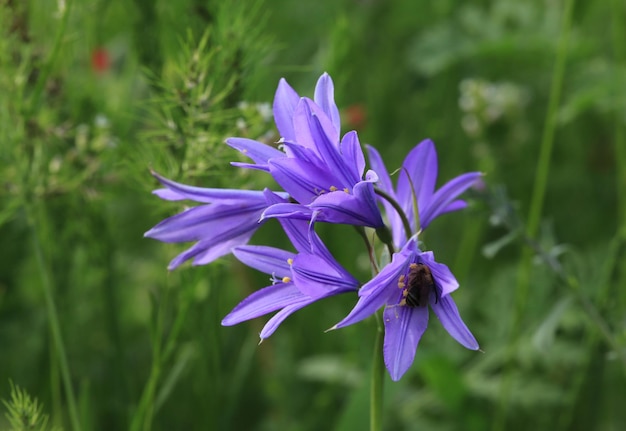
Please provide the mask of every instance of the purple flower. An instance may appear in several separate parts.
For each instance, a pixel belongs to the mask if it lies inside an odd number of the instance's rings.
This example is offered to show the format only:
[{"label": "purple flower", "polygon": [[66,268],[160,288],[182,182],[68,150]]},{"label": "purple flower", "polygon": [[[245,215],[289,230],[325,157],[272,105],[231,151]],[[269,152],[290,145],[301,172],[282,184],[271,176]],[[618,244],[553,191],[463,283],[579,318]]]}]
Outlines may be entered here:
[{"label": "purple flower", "polygon": [[317,82],[314,100],[301,98],[282,78],[276,92],[274,103],[274,115],[276,124],[281,136],[282,151],[257,141],[243,138],[229,138],[226,143],[252,159],[254,163],[233,163],[237,166],[261,170],[269,172],[277,182],[298,204],[280,204],[265,212],[263,217],[297,217],[309,220],[315,211],[318,221],[368,226],[378,228],[384,226],[372,184],[379,179],[373,171],[365,172],[365,160],[356,132],[348,132],[340,141],[340,125],[338,109],[334,101],[334,88],[330,76],[324,73]]},{"label": "purple flower", "polygon": [[432,252],[422,252],[418,249],[414,239],[411,239],[400,252],[394,254],[392,262],[383,268],[381,272],[359,290],[359,300],[349,315],[331,329],[348,326],[364,319],[385,305],[384,315],[385,334],[383,350],[384,360],[393,381],[399,380],[412,364],[420,338],[427,328],[429,314],[428,304],[448,333],[467,349],[478,350],[480,346],[462,320],[450,293],[458,288],[458,282],[446,265],[436,262]]},{"label": "purple flower", "polygon": [[[390,195],[401,207],[409,222],[411,229],[410,233],[405,232],[400,216],[390,203],[381,198],[391,227],[395,247],[401,248],[409,237],[420,229],[424,229],[437,217],[445,213],[462,209],[466,207],[466,201],[456,199],[470,187],[478,182],[483,174],[476,172],[472,172],[460,175],[444,184],[439,190],[435,191],[438,169],[437,156],[434,144],[431,140],[424,140],[411,151],[406,157],[399,172],[399,176],[396,190],[394,190],[389,174],[379,153],[373,147],[368,146],[369,159],[373,169],[377,172],[380,178],[378,185],[380,189]],[[414,206],[416,202],[419,215],[418,221],[414,213]]]},{"label": "purple flower", "polygon": [[269,337],[286,318],[294,312],[323,298],[358,289],[359,282],[335,260],[314,231],[311,223],[308,236],[301,234],[307,231],[307,222],[299,220],[281,220],[286,231],[299,253],[294,253],[276,248],[263,246],[241,246],[234,249],[233,254],[241,261],[247,265],[270,275],[272,284],[251,294],[233,309],[222,321],[222,325],[230,326],[279,310],[266,324],[260,334],[261,340]]},{"label": "purple flower", "polygon": [[193,265],[203,265],[231,252],[234,247],[246,244],[255,231],[260,227],[260,217],[267,207],[273,204],[286,201],[287,194],[277,194],[269,190],[260,191],[202,188],[180,184],[165,178],[153,172],[152,174],[166,187],[152,192],[163,199],[172,201],[187,200],[203,203],[164,220],[145,233],[143,236],[170,243],[183,242],[197,242],[194,245],[177,256],[170,262],[168,269],[173,270],[185,261],[193,258]]}]

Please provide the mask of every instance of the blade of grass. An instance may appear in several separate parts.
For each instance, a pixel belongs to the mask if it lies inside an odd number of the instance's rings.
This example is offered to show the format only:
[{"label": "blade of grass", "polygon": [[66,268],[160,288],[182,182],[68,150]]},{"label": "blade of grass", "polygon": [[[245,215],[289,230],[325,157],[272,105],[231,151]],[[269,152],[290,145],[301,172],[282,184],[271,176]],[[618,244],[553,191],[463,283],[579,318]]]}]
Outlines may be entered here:
[{"label": "blade of grass", "polygon": [[[552,76],[548,105],[540,149],[526,230],[527,236],[532,239],[537,235],[546,192],[555,133],[557,112],[564,80],[565,68],[568,51],[568,44],[575,0],[566,0],[564,6],[554,68]],[[529,295],[529,289],[533,250],[527,247],[523,251],[518,273],[511,331],[507,348],[506,360],[508,364],[505,368],[500,390],[500,400],[496,411],[492,429],[498,431],[506,429],[507,408],[512,384],[511,371],[511,360],[517,347],[517,340]]]}]

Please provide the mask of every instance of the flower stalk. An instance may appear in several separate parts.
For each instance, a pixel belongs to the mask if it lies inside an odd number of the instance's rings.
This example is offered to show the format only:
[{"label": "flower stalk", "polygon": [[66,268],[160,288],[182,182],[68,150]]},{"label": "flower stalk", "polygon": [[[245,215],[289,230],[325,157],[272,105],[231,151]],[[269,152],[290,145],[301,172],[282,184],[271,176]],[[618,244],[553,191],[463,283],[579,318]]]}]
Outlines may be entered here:
[{"label": "flower stalk", "polygon": [[376,318],[377,327],[376,330],[376,335],[372,365],[371,383],[370,390],[370,431],[381,431],[383,428],[383,405],[384,379],[385,365],[383,359],[383,349],[384,331],[380,316],[377,313]]}]

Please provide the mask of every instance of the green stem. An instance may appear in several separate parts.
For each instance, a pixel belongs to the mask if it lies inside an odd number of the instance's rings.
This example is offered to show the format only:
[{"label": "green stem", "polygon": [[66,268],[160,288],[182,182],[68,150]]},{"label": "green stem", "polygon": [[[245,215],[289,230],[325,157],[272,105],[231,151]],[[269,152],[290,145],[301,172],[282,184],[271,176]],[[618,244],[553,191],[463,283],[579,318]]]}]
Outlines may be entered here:
[{"label": "green stem", "polygon": [[[574,5],[574,0],[566,0],[565,4],[557,49],[545,122],[530,207],[526,232],[528,238],[534,239],[537,234],[545,198],[556,125],[556,115],[562,89],[568,49],[568,43]],[[504,430],[506,426],[506,420],[508,401],[512,383],[511,374],[511,361],[517,347],[517,340],[529,294],[532,253],[532,248],[524,248],[518,273],[510,339],[509,345],[507,346],[505,359],[508,363],[505,369],[500,390],[501,394],[499,403],[493,422],[493,430]]]},{"label": "green stem", "polygon": [[61,43],[67,27],[68,19],[72,4],[72,0],[66,0],[62,10],[60,10],[61,13],[60,24],[57,30],[53,44],[53,47],[49,55],[41,69],[41,72],[35,84],[32,96],[29,103],[25,117],[29,117],[34,113],[38,106],[46,83],[51,73],[52,68],[60,50]]},{"label": "green stem", "polygon": [[47,310],[49,324],[64,387],[66,393],[71,425],[72,430],[77,431],[81,430],[74,392],[71,382],[70,372],[63,340],[56,306],[54,301],[52,284],[39,237],[35,220],[28,207],[28,216],[30,227],[32,231],[32,242],[40,276]]},{"label": "green stem", "polygon": [[374,188],[376,194],[384,199],[391,204],[398,214],[401,219],[407,238],[411,237],[411,229],[410,224],[402,208],[396,200],[391,196],[385,192],[378,188]]},{"label": "green stem", "polygon": [[383,418],[382,414],[383,406],[383,395],[384,373],[385,370],[383,358],[383,348],[384,332],[379,315],[376,316],[377,324],[377,329],[372,368],[370,395],[370,431],[379,431],[383,429]]},{"label": "green stem", "polygon": [[626,230],[626,131],[623,123],[624,107],[619,104],[623,102],[624,95],[620,90],[620,68],[626,57],[626,43],[624,40],[626,33],[624,22],[626,15],[624,8],[620,8],[620,4],[624,4],[618,0],[611,0],[611,6],[612,27],[614,59],[614,92],[616,109],[614,121],[615,123],[615,145],[617,177],[618,222],[621,222],[621,228]]}]

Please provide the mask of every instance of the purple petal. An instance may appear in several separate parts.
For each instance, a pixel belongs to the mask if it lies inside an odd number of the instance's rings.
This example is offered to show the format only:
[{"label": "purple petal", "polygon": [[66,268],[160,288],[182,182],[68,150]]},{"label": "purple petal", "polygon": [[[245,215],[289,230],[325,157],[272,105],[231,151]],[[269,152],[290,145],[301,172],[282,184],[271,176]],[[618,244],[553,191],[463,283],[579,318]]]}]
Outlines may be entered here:
[{"label": "purple petal", "polygon": [[471,172],[459,176],[449,181],[436,192],[428,202],[425,208],[420,206],[420,220],[422,228],[426,228],[430,222],[440,215],[444,213],[453,202],[464,192],[478,181],[483,175],[478,172]]},{"label": "purple petal", "polygon": [[353,287],[358,288],[360,284],[348,271],[339,264],[316,233],[314,229],[315,223],[317,220],[317,213],[314,213],[309,224],[309,235],[310,249],[313,254],[318,256],[324,260],[326,264],[334,269],[347,282]]},{"label": "purple petal", "polygon": [[350,291],[356,291],[359,283],[352,277],[346,278],[342,272],[338,272],[334,266],[328,264],[322,257],[311,254],[300,253],[295,257],[292,267],[293,280],[296,286],[306,295],[313,298],[318,298],[326,296],[330,293],[338,293]]},{"label": "purple petal", "polygon": [[352,183],[355,183],[361,180],[365,169],[365,159],[356,131],[352,131],[343,136],[340,146],[340,150],[346,166],[350,170],[350,174]]},{"label": "purple petal", "polygon": [[459,286],[458,282],[452,273],[446,265],[435,261],[433,251],[420,253],[420,258],[430,269],[437,284],[441,289],[440,295],[445,296],[456,290]]},{"label": "purple petal", "polygon": [[467,203],[463,200],[456,200],[451,203],[443,210],[439,213],[439,215],[446,214],[444,213],[452,212],[464,209],[467,207]]},{"label": "purple petal", "polygon": [[260,215],[265,208],[266,204],[257,205],[243,208],[239,205],[231,205],[215,204],[211,205],[201,205],[187,210],[164,220],[145,233],[144,236],[166,242],[181,242],[196,241],[215,237],[224,232],[235,232],[239,234],[246,230],[256,229]]},{"label": "purple petal", "polygon": [[458,342],[465,347],[472,350],[478,350],[479,346],[476,340],[462,320],[460,316],[457,308],[451,296],[443,296],[436,301],[431,297],[430,305],[443,326],[450,335]]},{"label": "purple petal", "polygon": [[185,200],[190,199],[184,195],[181,194],[169,189],[165,188],[161,189],[157,189],[152,192],[154,194],[160,198],[164,200],[175,201]]},{"label": "purple petal", "polygon": [[273,316],[266,324],[260,333],[260,337],[262,340],[267,338],[272,335],[281,323],[288,317],[296,311],[316,301],[318,299],[314,299],[303,296],[302,299],[285,307]]},{"label": "purple petal", "polygon": [[[165,178],[154,172],[151,174],[162,184],[166,187],[171,190],[170,196],[178,195],[180,198],[175,200],[188,199],[202,203],[211,203],[215,202],[226,203],[238,203],[264,200],[263,191],[255,191],[232,189],[203,188],[181,184]],[[161,197],[164,194],[157,190],[154,193]]]},{"label": "purple petal", "polygon": [[294,199],[303,204],[309,204],[321,193],[327,192],[333,184],[338,182],[328,171],[318,166],[299,159],[292,158],[270,159],[270,172],[278,184],[291,195]]},{"label": "purple petal", "polygon": [[274,275],[280,278],[291,275],[291,267],[288,260],[295,258],[295,254],[287,251],[271,247],[263,246],[248,245],[234,248],[232,252],[238,260],[248,266],[270,275]]},{"label": "purple petal", "polygon": [[428,325],[428,307],[422,307],[414,308],[403,306],[396,307],[387,307],[384,312],[384,318],[385,332],[383,350],[385,364],[393,381],[397,381],[401,378],[412,364],[414,360],[418,344]]},{"label": "purple petal", "polygon": [[[371,167],[379,176],[378,186],[392,198],[398,201],[392,182],[383,160],[379,153],[375,148],[368,145],[367,148]],[[400,216],[397,211],[386,199],[380,198],[379,201],[381,201],[385,209],[385,212],[391,228],[394,244],[396,247],[400,247],[406,239],[406,234]]]},{"label": "purple petal", "polygon": [[312,209],[304,205],[288,203],[284,203],[282,204],[276,204],[269,207],[262,213],[261,220],[264,220],[268,218],[278,218],[285,217],[293,218],[309,221],[313,213]]},{"label": "purple petal", "polygon": [[389,175],[388,171],[385,166],[384,162],[380,154],[374,147],[368,145],[366,146],[368,153],[370,165],[374,171],[378,174],[379,178],[379,187],[385,192],[394,196],[395,192],[393,188],[393,184]]},{"label": "purple petal", "polygon": [[260,165],[252,163],[234,162],[230,162],[230,165],[236,167],[246,169],[258,170],[260,171],[269,172],[269,166],[267,165]]},{"label": "purple petal", "polygon": [[238,150],[243,154],[251,159],[256,163],[265,166],[270,158],[278,158],[287,156],[285,154],[277,149],[263,143],[250,139],[233,137],[226,140],[227,145]]},{"label": "purple petal", "polygon": [[321,108],[331,121],[337,133],[337,139],[340,132],[340,118],[339,111],[334,100],[334,86],[331,77],[325,72],[319,78],[315,88],[314,99],[316,104],[321,107]]},{"label": "purple petal", "polygon": [[294,111],[300,99],[299,95],[295,91],[286,81],[283,77],[280,79],[275,95],[273,106],[274,119],[278,130],[281,136],[287,140],[295,141],[295,135],[293,125],[293,117]]},{"label": "purple petal", "polygon": [[235,307],[220,323],[224,326],[230,326],[264,315],[295,303],[299,303],[305,297],[295,286],[292,282],[288,283],[280,283],[269,286],[259,290],[251,294]]},{"label": "purple petal", "polygon": [[324,140],[329,142],[337,148],[339,143],[339,135],[337,131],[326,114],[310,99],[306,98],[302,98],[298,104],[293,115],[293,119],[295,138],[293,142],[316,151],[320,140]]},{"label": "purple petal", "polygon": [[173,270],[189,259],[194,258],[193,265],[202,265],[207,264],[231,252],[233,248],[244,245],[248,242],[254,231],[248,231],[238,236],[232,236],[232,231],[208,241],[206,240],[200,241],[174,258],[168,266],[168,270]]},{"label": "purple petal", "polygon": [[359,300],[348,316],[332,328],[334,329],[350,325],[358,322],[368,317],[373,314],[380,308],[386,304],[390,303],[392,298],[397,297],[399,291],[398,284],[399,276],[405,272],[414,254],[404,248],[401,252],[394,254],[392,262],[384,267],[380,273],[362,287],[359,291]]},{"label": "purple petal", "polygon": [[[351,167],[345,162],[350,160],[343,157],[339,147],[338,136],[332,136],[329,132],[329,125],[325,123],[326,117],[316,104],[310,100],[305,98],[302,104],[302,114],[298,118],[304,117],[309,120],[305,125],[303,120],[301,127],[296,126],[296,132],[299,139],[306,137],[306,141],[311,141],[323,161],[324,165],[340,182],[333,185],[339,188],[347,188],[351,191],[353,185],[362,179],[357,175],[352,175],[357,169],[356,165]],[[351,137],[348,138],[348,142],[352,140],[352,144],[360,145],[354,132]]]},{"label": "purple petal", "polygon": [[353,195],[342,191],[330,192],[317,197],[310,207],[320,212],[319,220],[332,223],[350,224],[378,228],[384,225],[380,212],[376,204],[372,184],[365,182],[361,182],[355,186]]},{"label": "purple petal", "polygon": [[399,201],[405,210],[409,219],[413,219],[413,192],[415,192],[421,217],[422,208],[427,204],[429,199],[434,193],[438,167],[437,162],[437,156],[434,143],[429,139],[423,141],[411,150],[403,162],[402,169],[399,174],[397,192]]}]

